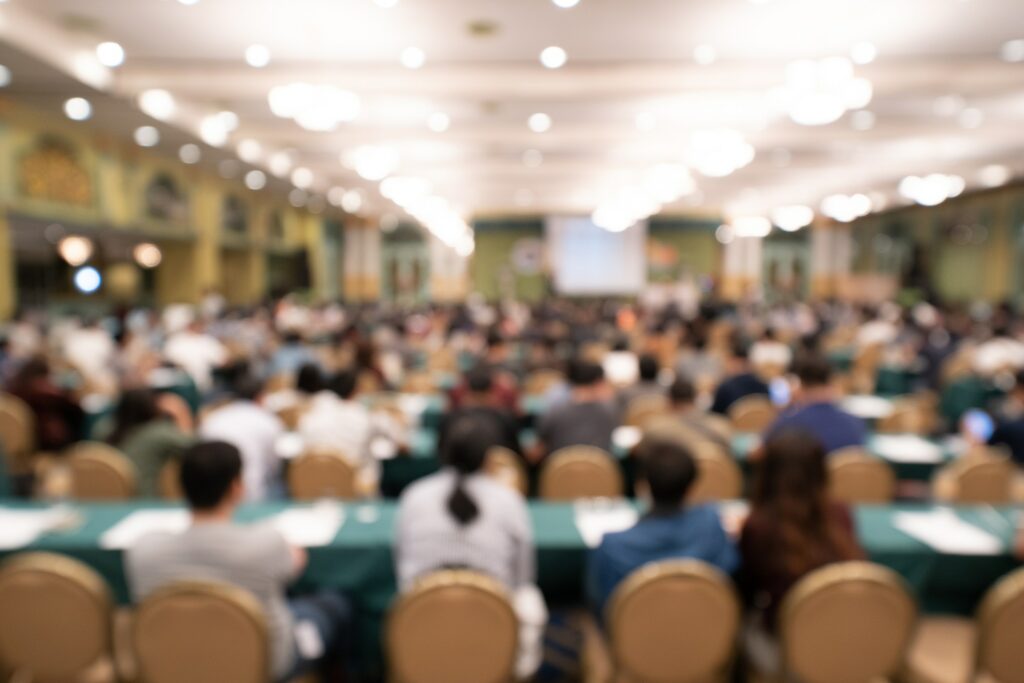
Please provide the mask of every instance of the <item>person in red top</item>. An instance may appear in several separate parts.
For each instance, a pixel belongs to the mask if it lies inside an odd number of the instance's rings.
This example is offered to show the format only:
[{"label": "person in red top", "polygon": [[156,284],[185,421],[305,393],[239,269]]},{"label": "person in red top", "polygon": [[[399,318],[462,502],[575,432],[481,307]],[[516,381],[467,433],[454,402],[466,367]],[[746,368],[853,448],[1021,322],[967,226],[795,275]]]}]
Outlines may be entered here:
[{"label": "person in red top", "polygon": [[81,438],[84,419],[84,412],[72,392],[57,385],[52,378],[50,365],[45,358],[41,356],[28,360],[12,380],[8,388],[9,392],[26,403],[34,414],[36,433],[36,451],[59,452]]}]

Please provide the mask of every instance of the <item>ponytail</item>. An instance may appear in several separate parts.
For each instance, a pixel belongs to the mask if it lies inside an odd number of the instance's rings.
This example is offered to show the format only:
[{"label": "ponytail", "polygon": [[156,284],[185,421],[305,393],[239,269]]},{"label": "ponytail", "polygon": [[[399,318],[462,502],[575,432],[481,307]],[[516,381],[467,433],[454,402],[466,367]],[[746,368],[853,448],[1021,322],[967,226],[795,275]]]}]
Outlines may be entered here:
[{"label": "ponytail", "polygon": [[448,500],[448,509],[460,526],[466,526],[475,520],[479,515],[479,507],[465,489],[464,484],[464,476],[460,471],[456,475],[455,485],[451,495]]}]

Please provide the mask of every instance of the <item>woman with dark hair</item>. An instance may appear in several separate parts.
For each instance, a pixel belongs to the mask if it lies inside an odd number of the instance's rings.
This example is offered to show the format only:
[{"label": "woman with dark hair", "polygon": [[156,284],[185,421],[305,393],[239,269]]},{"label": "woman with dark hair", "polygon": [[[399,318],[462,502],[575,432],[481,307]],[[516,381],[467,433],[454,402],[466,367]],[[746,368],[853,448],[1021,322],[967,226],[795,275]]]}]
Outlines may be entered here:
[{"label": "woman with dark hair", "polygon": [[786,429],[768,440],[753,491],[750,513],[743,528],[740,541],[742,561],[739,583],[748,605],[754,609],[766,630],[774,632],[777,611],[786,594],[806,574],[831,563],[862,559],[864,554],[857,541],[850,511],[845,506],[828,500],[826,457],[823,446],[812,434],[796,429]]},{"label": "woman with dark hair", "polygon": [[132,461],[136,468],[138,480],[138,496],[145,498],[155,498],[159,496],[159,479],[162,468],[169,460],[178,458],[193,443],[193,438],[182,431],[168,415],[161,410],[157,393],[148,389],[132,389],[124,392],[115,410],[113,427],[106,441],[116,447]]},{"label": "woman with dark hair", "polygon": [[80,438],[84,420],[84,412],[71,392],[58,385],[53,379],[50,366],[47,360],[40,356],[28,360],[18,371],[9,384],[8,391],[26,403],[34,414],[36,450],[52,452],[60,451]]},{"label": "woman with dark hair", "polygon": [[542,635],[547,613],[542,597],[535,586],[535,556],[530,519],[525,501],[519,493],[489,477],[482,471],[487,453],[501,439],[492,424],[467,417],[456,421],[450,429],[446,449],[442,456],[445,466],[441,471],[410,486],[401,496],[396,523],[396,570],[401,590],[409,589],[417,579],[436,571],[448,569],[468,569],[492,576],[508,588],[521,623],[520,650],[517,672],[521,679],[531,675],[540,663]]}]

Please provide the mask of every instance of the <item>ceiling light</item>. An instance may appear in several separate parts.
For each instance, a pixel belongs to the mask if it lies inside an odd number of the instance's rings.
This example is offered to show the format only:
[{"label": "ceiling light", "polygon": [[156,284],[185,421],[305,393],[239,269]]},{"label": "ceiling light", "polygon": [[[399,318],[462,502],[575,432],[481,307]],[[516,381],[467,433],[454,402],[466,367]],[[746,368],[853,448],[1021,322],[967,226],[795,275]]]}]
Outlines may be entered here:
[{"label": "ceiling light", "polygon": [[407,47],[402,52],[400,58],[401,64],[407,68],[412,69],[419,69],[425,64],[426,56],[422,49],[418,47]]},{"label": "ceiling light", "polygon": [[170,119],[176,113],[176,103],[174,98],[168,91],[161,89],[151,89],[143,92],[138,99],[138,103],[143,112],[154,118],[163,121]]},{"label": "ceiling light", "polygon": [[717,57],[717,52],[714,47],[705,44],[697,46],[694,50],[694,59],[698,65],[709,65],[716,61]]},{"label": "ceiling light", "polygon": [[732,219],[730,222],[737,237],[762,238],[767,236],[771,233],[772,227],[772,223],[768,218],[761,216],[745,216]]},{"label": "ceiling light", "polygon": [[360,212],[364,205],[364,200],[363,193],[357,189],[346,191],[342,197],[341,202],[341,208],[346,212],[352,214]]},{"label": "ceiling light", "polygon": [[328,191],[327,196],[329,203],[336,207],[340,207],[346,190],[342,187],[338,186],[334,186]]},{"label": "ceiling light", "polygon": [[1006,42],[1002,47],[1000,52],[1002,59],[1008,62],[1024,62],[1024,39],[1017,39]]},{"label": "ceiling light", "polygon": [[528,120],[528,126],[530,130],[536,133],[543,133],[549,131],[552,125],[552,119],[547,113],[533,113]]},{"label": "ceiling light", "polygon": [[902,196],[924,206],[937,206],[950,198],[960,195],[967,185],[961,176],[934,173],[924,177],[910,176],[903,179],[899,185],[899,191]]},{"label": "ceiling light", "polygon": [[74,286],[82,293],[89,294],[96,292],[102,286],[102,277],[97,269],[91,266],[77,270],[73,277]]},{"label": "ceiling light", "polygon": [[850,195],[836,194],[827,197],[822,201],[821,210],[823,214],[839,222],[851,222],[856,219],[869,214],[873,208],[871,200],[867,195],[861,194]]},{"label": "ceiling light", "polygon": [[553,4],[560,8],[571,8],[577,6],[581,0],[552,0]]},{"label": "ceiling light", "polygon": [[372,181],[380,181],[393,173],[399,165],[400,159],[398,152],[393,147],[368,145],[357,148],[343,158],[342,162],[355,170],[362,178]]},{"label": "ceiling light", "polygon": [[1010,168],[1004,165],[994,164],[982,168],[978,174],[978,178],[981,184],[987,187],[996,187],[1007,184],[1012,179],[1012,172]]},{"label": "ceiling light", "polygon": [[308,189],[313,185],[315,178],[313,172],[309,169],[305,167],[298,167],[291,172],[291,182],[297,187],[301,189]]},{"label": "ceiling light", "polygon": [[771,212],[771,221],[781,229],[788,232],[793,232],[798,230],[811,224],[814,218],[814,210],[810,207],[801,205],[779,206]]},{"label": "ceiling light", "polygon": [[642,112],[636,115],[635,122],[636,128],[641,131],[648,132],[654,130],[657,124],[656,116],[649,112]]},{"label": "ceiling light", "polygon": [[239,123],[239,118],[237,114],[231,111],[225,110],[221,110],[217,115],[225,129],[229,132],[237,130]]},{"label": "ceiling light", "polygon": [[62,238],[58,244],[57,251],[61,258],[71,266],[76,267],[85,263],[90,259],[94,252],[94,245],[91,239],[82,236],[74,235]]},{"label": "ceiling light", "polygon": [[179,148],[179,159],[184,163],[190,165],[198,163],[201,159],[201,151],[198,145],[187,143]]},{"label": "ceiling light", "polygon": [[967,108],[960,112],[958,119],[959,124],[964,128],[969,129],[975,129],[981,126],[984,121],[984,114],[979,108]]},{"label": "ceiling light", "polygon": [[139,146],[146,147],[153,147],[160,143],[160,133],[154,126],[143,126],[136,129],[133,136],[135,141]]},{"label": "ceiling light", "polygon": [[246,48],[245,55],[245,60],[248,65],[254,68],[263,68],[269,65],[271,58],[270,50],[264,45],[260,44],[253,44]]},{"label": "ceiling light", "polygon": [[125,57],[125,53],[123,48],[119,43],[108,41],[99,44],[96,48],[96,54],[97,58],[101,64],[109,68],[115,68],[120,66],[124,63]]},{"label": "ceiling light", "polygon": [[687,151],[687,157],[691,165],[704,175],[711,177],[724,177],[749,164],[755,156],[755,150],[738,131],[727,129],[714,129],[710,130],[695,131],[691,136]]},{"label": "ceiling light", "polygon": [[281,151],[271,155],[268,160],[268,166],[270,170],[275,176],[284,177],[288,175],[292,166],[292,160],[289,153]]},{"label": "ceiling light", "polygon": [[662,204],[669,204],[695,191],[696,185],[687,167],[681,164],[662,163],[655,166],[647,173],[644,184],[644,189],[658,202]]},{"label": "ceiling light", "polygon": [[550,69],[557,69],[565,65],[568,59],[566,51],[562,48],[557,46],[549,46],[540,53],[540,60],[543,66]]},{"label": "ceiling light", "polygon": [[248,163],[253,164],[258,162],[262,156],[262,147],[258,141],[248,138],[240,141],[237,146],[236,151],[240,159]]},{"label": "ceiling light", "polygon": [[207,144],[214,147],[222,147],[228,140],[229,136],[229,132],[222,117],[218,114],[206,116],[201,120],[198,133],[201,139]]},{"label": "ceiling light", "polygon": [[268,101],[272,112],[278,117],[291,119],[304,129],[319,132],[331,132],[341,123],[354,120],[359,114],[361,107],[361,100],[355,93],[329,85],[313,85],[301,82],[298,82],[272,88],[268,95]]},{"label": "ceiling light", "polygon": [[722,244],[728,244],[734,241],[735,237],[735,232],[732,226],[728,224],[722,224],[715,230],[715,237],[718,242]]},{"label": "ceiling light", "polygon": [[534,149],[528,149],[523,152],[522,157],[522,163],[529,168],[535,168],[540,166],[543,164],[544,158],[543,154],[540,150]]},{"label": "ceiling light", "polygon": [[142,268],[151,269],[156,267],[162,262],[162,253],[157,245],[150,243],[140,243],[133,248],[133,258]]},{"label": "ceiling light", "polygon": [[10,69],[4,65],[0,65],[0,87],[4,87],[9,86],[12,80],[12,75]]},{"label": "ceiling light", "polygon": [[839,120],[846,111],[866,107],[871,101],[873,94],[872,84],[868,80],[855,77],[853,66],[847,58],[835,57],[818,60],[796,60],[787,67],[787,85],[776,93],[796,123],[809,126],[825,125]]},{"label": "ceiling light", "polygon": [[873,112],[866,110],[861,110],[853,113],[851,117],[851,124],[854,129],[861,131],[871,130],[874,126],[876,122],[876,116]]},{"label": "ceiling light", "polygon": [[433,112],[428,119],[428,126],[431,131],[439,133],[447,131],[450,126],[450,118],[445,112]]},{"label": "ceiling light", "polygon": [[878,51],[876,46],[872,43],[868,42],[859,42],[852,47],[850,54],[852,60],[855,64],[864,65],[871,63],[876,59]]},{"label": "ceiling light", "polygon": [[251,170],[244,176],[244,182],[248,189],[255,191],[261,190],[266,186],[267,180],[266,176],[261,170]]},{"label": "ceiling light", "polygon": [[307,201],[307,193],[301,189],[295,188],[289,192],[289,203],[296,208],[301,208],[305,206]]},{"label": "ceiling light", "polygon": [[380,185],[381,195],[400,206],[406,209],[417,204],[430,195],[431,185],[426,179],[415,177],[405,177],[395,176],[384,179]]},{"label": "ceiling light", "polygon": [[75,97],[67,100],[64,104],[64,112],[69,119],[76,121],[84,121],[89,119],[92,114],[92,107],[89,101],[81,97]]}]

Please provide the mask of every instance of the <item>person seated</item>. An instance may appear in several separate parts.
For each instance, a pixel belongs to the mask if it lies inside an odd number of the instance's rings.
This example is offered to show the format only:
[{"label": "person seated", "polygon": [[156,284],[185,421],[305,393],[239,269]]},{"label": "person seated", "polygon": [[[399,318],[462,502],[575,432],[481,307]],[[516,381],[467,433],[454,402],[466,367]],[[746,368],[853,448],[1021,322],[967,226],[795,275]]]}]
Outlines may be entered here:
[{"label": "person seated", "polygon": [[1024,370],[1016,374],[1014,387],[1003,402],[996,416],[994,427],[990,436],[986,439],[980,434],[968,428],[967,420],[962,420],[961,429],[966,440],[972,445],[983,443],[990,446],[1005,447],[1008,451],[1013,462],[1019,467],[1024,467]]},{"label": "person seated", "polygon": [[312,350],[306,346],[300,333],[296,331],[289,331],[283,337],[281,346],[275,350],[270,359],[267,371],[269,377],[280,375],[295,376],[303,366],[316,363],[317,359]]},{"label": "person seated", "polygon": [[[326,675],[328,667],[344,665],[352,610],[344,596],[328,591],[309,596],[286,599],[286,588],[306,570],[307,551],[289,545],[281,534],[269,524],[234,524],[234,513],[245,496],[242,458],[235,446],[222,442],[205,442],[194,445],[182,456],[180,481],[191,515],[191,525],[184,533],[151,533],[127,550],[125,562],[128,583],[134,601],[141,601],[160,588],[177,581],[210,580],[235,585],[250,592],[263,606],[267,620],[273,680],[284,681],[319,669]],[[319,642],[310,642],[309,633],[315,633]],[[301,631],[305,634],[300,642],[295,635]]]},{"label": "person seated", "polygon": [[735,341],[732,346],[729,374],[716,388],[711,408],[712,412],[722,415],[727,415],[732,405],[741,399],[753,395],[760,395],[769,396],[769,386],[753,372],[748,359],[748,350],[745,344],[739,341]]},{"label": "person seated", "polygon": [[738,575],[740,588],[748,607],[755,612],[757,626],[769,633],[775,631],[777,611],[788,591],[806,574],[830,563],[862,559],[864,554],[858,543],[849,509],[828,499],[825,449],[815,436],[799,429],[790,428],[781,430],[767,441],[763,460],[758,464],[750,511],[740,534],[741,570]]},{"label": "person seated", "polygon": [[621,414],[625,415],[631,403],[636,399],[649,396],[665,396],[665,389],[658,381],[660,366],[657,358],[649,353],[639,357],[638,364],[638,381],[619,390],[617,397],[618,406]]},{"label": "person seated", "polygon": [[749,354],[749,359],[753,368],[759,369],[783,371],[791,365],[793,354],[790,346],[778,340],[774,330],[770,329],[765,331],[761,338],[750,347]]},{"label": "person seated", "polygon": [[207,441],[221,441],[229,443],[236,447],[242,455],[246,500],[259,501],[280,497],[281,462],[276,449],[277,440],[287,432],[284,423],[273,413],[258,403],[263,387],[262,383],[253,376],[241,376],[234,381],[231,398],[207,414],[200,425],[199,437]]},{"label": "person seated", "polygon": [[693,559],[705,562],[731,575],[738,567],[738,554],[735,546],[724,530],[716,507],[712,505],[689,506],[686,497],[697,476],[696,464],[689,450],[679,442],[666,440],[650,440],[637,453],[638,493],[651,501],[649,511],[629,530],[605,535],[601,543],[588,557],[586,586],[590,602],[600,616],[617,586],[634,571],[649,563],[673,559]]},{"label": "person seated", "polygon": [[[616,341],[611,351],[605,354],[602,360],[602,367],[608,381],[615,387],[623,387],[635,385],[640,379],[639,359],[636,353],[631,350],[627,339],[623,338]],[[657,381],[657,370],[652,381]]]},{"label": "person seated", "polygon": [[644,429],[645,436],[678,435],[685,442],[711,442],[723,449],[724,454],[731,453],[731,428],[727,420],[721,416],[702,411],[696,404],[697,394],[694,384],[685,378],[677,378],[669,389],[670,407],[669,414],[652,420]]},{"label": "person seated", "polygon": [[8,387],[8,391],[29,406],[35,419],[35,446],[37,451],[57,453],[81,438],[84,422],[84,412],[72,392],[59,386],[53,379],[49,362],[42,355],[28,359],[15,374]]},{"label": "person seated", "polygon": [[160,474],[165,464],[180,457],[194,441],[193,437],[179,427],[169,414],[162,410],[158,393],[151,389],[130,389],[123,393],[115,409],[113,426],[106,440],[111,445],[119,449],[135,466],[137,477],[137,496],[144,498],[157,498],[160,494]]},{"label": "person seated", "polygon": [[[519,409],[519,393],[518,378],[515,368],[509,359],[509,350],[506,341],[496,329],[488,334],[486,342],[487,347],[485,356],[480,360],[480,364],[489,368],[492,374],[491,403],[516,415]],[[449,403],[453,410],[461,407],[471,389],[463,381],[449,392]]]},{"label": "person seated", "polygon": [[868,432],[865,423],[860,419],[841,410],[837,404],[837,392],[832,383],[832,369],[827,359],[819,354],[807,354],[797,359],[794,368],[798,383],[793,392],[793,404],[769,428],[766,434],[766,440],[786,428],[798,428],[807,431],[819,440],[828,454],[847,447],[862,446],[866,443]]},{"label": "person seated", "polygon": [[163,347],[163,353],[166,360],[183,369],[191,378],[200,392],[206,395],[213,387],[213,375],[215,370],[225,365],[230,359],[229,351],[220,341],[206,331],[202,323],[193,321],[187,328],[169,335]]},{"label": "person seated", "polygon": [[612,444],[612,434],[618,423],[618,417],[612,403],[612,390],[605,381],[603,369],[599,364],[583,360],[575,360],[570,365],[568,376],[571,387],[571,397],[569,401],[550,408],[540,419],[537,430],[538,443],[534,451],[534,460],[538,460],[546,455],[568,446],[587,445],[610,451]]},{"label": "person seated", "polygon": [[446,449],[441,455],[444,466],[442,470],[413,484],[402,493],[397,511],[395,545],[396,573],[401,591],[407,590],[420,578],[437,571],[456,568],[477,571],[496,579],[509,590],[521,625],[519,655],[515,672],[521,680],[530,676],[539,666],[542,652],[541,639],[548,615],[543,599],[536,587],[535,553],[530,517],[525,500],[518,492],[489,477],[482,471],[488,451],[501,437],[494,424],[463,416],[451,426]]},{"label": "person seated", "polygon": [[508,448],[517,453],[521,453],[519,438],[519,423],[515,415],[497,404],[492,393],[494,378],[492,369],[482,363],[466,374],[465,383],[468,390],[461,402],[461,406],[450,411],[443,417],[438,430],[438,452],[442,454],[446,451],[451,434],[452,427],[466,418],[492,426],[498,437],[494,445]]}]

